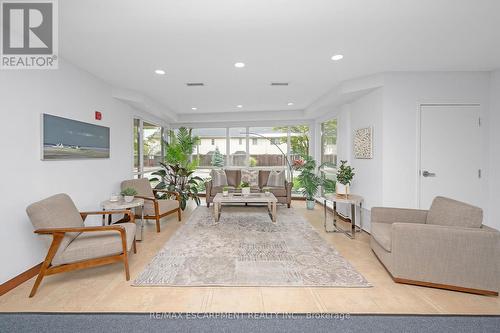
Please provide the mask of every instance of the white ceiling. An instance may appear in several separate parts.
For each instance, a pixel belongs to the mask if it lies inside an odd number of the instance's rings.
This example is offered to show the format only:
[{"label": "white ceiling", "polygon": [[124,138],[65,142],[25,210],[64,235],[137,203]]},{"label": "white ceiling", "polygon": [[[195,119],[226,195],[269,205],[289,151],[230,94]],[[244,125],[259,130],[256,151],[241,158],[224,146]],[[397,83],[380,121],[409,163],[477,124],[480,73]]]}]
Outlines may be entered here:
[{"label": "white ceiling", "polygon": [[[255,111],[276,111],[305,110],[342,81],[385,71],[466,71],[500,69],[500,1],[496,0],[225,0],[105,0],[59,0],[61,56],[117,87],[138,91],[179,115],[190,113],[232,113]],[[186,88],[186,82],[205,82],[205,87]],[[289,87],[271,87],[270,82],[290,82]],[[330,58],[337,53],[345,55],[343,60],[334,63]],[[246,68],[238,69],[232,65],[239,61],[246,63]],[[167,72],[164,76],[155,75],[154,70],[160,68]]]}]

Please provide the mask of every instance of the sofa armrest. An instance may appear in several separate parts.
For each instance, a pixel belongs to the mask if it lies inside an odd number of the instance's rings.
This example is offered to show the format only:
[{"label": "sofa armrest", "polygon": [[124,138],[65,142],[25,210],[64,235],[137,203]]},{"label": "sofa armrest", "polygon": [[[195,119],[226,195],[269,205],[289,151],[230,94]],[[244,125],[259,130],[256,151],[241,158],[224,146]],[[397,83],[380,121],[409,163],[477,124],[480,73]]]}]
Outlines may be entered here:
[{"label": "sofa armrest", "polygon": [[417,223],[422,224],[426,223],[427,216],[428,210],[406,209],[394,208],[376,207],[371,208],[371,222],[374,223]]},{"label": "sofa armrest", "polygon": [[500,284],[500,264],[498,258],[500,254],[500,232],[477,228],[466,228],[424,224],[404,223],[392,223],[392,251],[393,259],[392,272],[394,277],[404,279],[450,285],[482,290],[498,291]]}]

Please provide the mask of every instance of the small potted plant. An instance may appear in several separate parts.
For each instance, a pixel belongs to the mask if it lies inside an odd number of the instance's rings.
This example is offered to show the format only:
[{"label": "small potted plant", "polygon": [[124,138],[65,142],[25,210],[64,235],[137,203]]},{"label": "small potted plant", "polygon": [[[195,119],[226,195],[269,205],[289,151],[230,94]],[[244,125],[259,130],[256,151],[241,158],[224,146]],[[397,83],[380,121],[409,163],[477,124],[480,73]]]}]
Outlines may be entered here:
[{"label": "small potted plant", "polygon": [[336,194],[347,197],[349,193],[349,187],[355,174],[353,171],[355,169],[348,165],[346,160],[342,160],[340,165],[337,171],[336,180]]},{"label": "small potted plant", "polygon": [[122,190],[121,194],[124,198],[124,201],[128,203],[132,202],[134,200],[134,196],[137,195],[137,191],[133,188],[129,187]]},{"label": "small potted plant", "polygon": [[250,184],[247,182],[241,182],[240,186],[242,194],[243,195],[249,195],[250,193]]},{"label": "small potted plant", "polygon": [[229,192],[229,188],[228,186],[224,186],[223,189],[223,196],[228,196]]},{"label": "small potted plant", "polygon": [[270,196],[270,187],[263,187],[263,190],[265,194],[265,196]]}]

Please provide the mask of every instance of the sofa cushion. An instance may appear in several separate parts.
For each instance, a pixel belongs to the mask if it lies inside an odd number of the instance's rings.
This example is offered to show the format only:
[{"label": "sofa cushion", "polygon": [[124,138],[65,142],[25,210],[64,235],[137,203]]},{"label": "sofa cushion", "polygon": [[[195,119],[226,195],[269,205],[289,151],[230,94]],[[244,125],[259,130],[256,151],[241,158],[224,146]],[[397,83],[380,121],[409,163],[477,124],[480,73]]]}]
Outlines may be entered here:
[{"label": "sofa cushion", "polygon": [[[171,199],[159,199],[158,202],[159,213],[160,215],[172,210],[179,208],[179,201]],[[146,200],[145,202],[144,209],[144,213],[145,215],[154,216],[156,215],[155,211],[154,204],[152,201]]]},{"label": "sofa cushion", "polygon": [[[119,254],[123,252],[122,242],[120,233],[117,231],[101,231],[97,232],[85,232],[80,234],[60,253],[53,258],[52,264],[55,265],[67,264],[102,257]],[[130,251],[132,246],[136,231],[136,225],[133,223],[123,223],[118,226],[122,226],[126,229],[127,251]]]},{"label": "sofa cushion", "polygon": [[285,170],[278,171],[272,170],[269,175],[266,186],[271,187],[278,187],[285,186],[285,181],[286,179],[285,174]]},{"label": "sofa cushion", "polygon": [[241,172],[241,183],[245,182],[249,184],[251,188],[252,187],[258,188],[259,186],[258,180],[259,174],[259,170],[252,170],[242,169]]},{"label": "sofa cushion", "polygon": [[225,170],[227,182],[228,185],[236,187],[240,185],[240,181],[241,175],[240,170]]},{"label": "sofa cushion", "polygon": [[285,186],[274,187],[268,186],[267,187],[271,190],[269,191],[275,195],[273,196],[280,197],[286,197],[287,195],[287,191]]},{"label": "sofa cushion", "polygon": [[[26,211],[30,219],[32,224],[35,229],[47,228],[70,227],[84,227],[84,222],[80,215],[78,210],[70,197],[66,194],[58,194],[32,204],[27,207]],[[78,233],[66,233],[58,249],[57,253],[61,253],[70,243],[74,239],[80,234]],[[41,236],[49,247],[52,241],[52,236],[48,235]]]},{"label": "sofa cushion", "polygon": [[383,248],[390,253],[392,249],[392,242],[391,238],[392,232],[392,223],[373,223],[372,221],[371,228],[371,237]]},{"label": "sofa cushion", "polygon": [[226,173],[224,170],[217,169],[213,169],[210,173],[210,174],[212,178],[214,188],[215,187],[222,186],[226,186],[228,185]]},{"label": "sofa cushion", "polygon": [[268,170],[259,170],[259,182],[258,186],[261,188],[266,186],[270,172],[272,171]]},{"label": "sofa cushion", "polygon": [[481,208],[448,198],[438,196],[434,200],[428,213],[426,223],[430,224],[448,226],[453,226],[473,228],[478,228],[482,226],[483,212]]}]

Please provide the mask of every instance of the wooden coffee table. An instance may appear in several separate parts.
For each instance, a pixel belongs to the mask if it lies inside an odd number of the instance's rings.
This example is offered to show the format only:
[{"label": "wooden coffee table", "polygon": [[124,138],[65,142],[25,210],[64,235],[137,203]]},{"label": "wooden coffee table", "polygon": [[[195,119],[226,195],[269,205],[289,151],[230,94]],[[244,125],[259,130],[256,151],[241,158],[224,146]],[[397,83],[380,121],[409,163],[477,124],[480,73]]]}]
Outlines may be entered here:
[{"label": "wooden coffee table", "polygon": [[276,210],[277,200],[274,194],[270,193],[267,195],[264,193],[251,193],[247,195],[243,195],[239,193],[229,193],[228,196],[223,196],[223,193],[218,193],[213,200],[214,218],[217,223],[219,221],[222,207],[222,204],[237,203],[245,204],[250,203],[266,203],[272,222],[276,223]]}]

